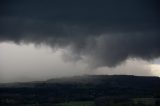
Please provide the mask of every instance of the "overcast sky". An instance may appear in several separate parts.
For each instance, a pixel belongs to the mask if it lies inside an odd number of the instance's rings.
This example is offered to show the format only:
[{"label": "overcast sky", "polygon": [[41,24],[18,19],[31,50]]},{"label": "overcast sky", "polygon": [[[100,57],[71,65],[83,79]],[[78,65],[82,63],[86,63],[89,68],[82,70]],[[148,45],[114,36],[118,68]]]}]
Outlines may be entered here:
[{"label": "overcast sky", "polygon": [[159,59],[160,53],[160,31],[159,0],[76,0],[10,0],[1,0],[0,3],[0,78],[1,82],[14,81],[44,80],[49,78],[56,77],[90,74],[126,74],[151,76],[153,75],[160,76],[160,63]]}]

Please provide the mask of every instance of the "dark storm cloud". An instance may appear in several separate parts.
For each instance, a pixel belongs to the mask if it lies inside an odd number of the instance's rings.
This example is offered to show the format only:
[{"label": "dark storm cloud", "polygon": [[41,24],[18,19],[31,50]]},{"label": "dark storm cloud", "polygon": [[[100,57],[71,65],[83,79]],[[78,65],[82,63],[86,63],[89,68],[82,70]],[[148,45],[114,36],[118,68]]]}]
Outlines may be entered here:
[{"label": "dark storm cloud", "polygon": [[53,47],[57,46],[60,47],[70,47],[72,52],[68,55],[81,59],[84,55],[89,60],[91,64],[97,67],[100,66],[114,66],[122,62],[128,58],[133,57],[145,59],[149,60],[160,56],[160,42],[159,9],[159,4],[158,0],[87,0],[83,1],[83,0],[76,1],[76,0],[24,0],[1,0],[0,5],[0,41],[4,41],[25,42],[32,42],[36,44],[43,43],[47,44]]}]

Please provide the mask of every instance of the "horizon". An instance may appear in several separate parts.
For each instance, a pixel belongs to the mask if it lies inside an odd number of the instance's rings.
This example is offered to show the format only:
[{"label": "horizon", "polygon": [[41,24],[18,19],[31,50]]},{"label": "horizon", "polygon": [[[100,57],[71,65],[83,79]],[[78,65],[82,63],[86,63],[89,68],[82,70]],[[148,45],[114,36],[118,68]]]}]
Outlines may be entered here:
[{"label": "horizon", "polygon": [[[146,78],[159,78],[160,80],[160,76],[144,76],[132,75],[118,74],[109,75],[105,74],[93,75],[89,75],[85,74],[87,75],[81,75],[67,76],[55,77],[47,79],[42,80],[38,80],[26,81],[19,81],[15,82],[17,81],[11,82],[0,82],[0,84],[3,84],[1,85],[6,84],[21,84],[36,83],[43,83],[47,82],[51,80],[56,80],[56,81],[64,79],[77,78],[81,78],[81,79],[85,77],[86,77],[87,80],[87,77],[117,77],[121,76],[122,77],[135,77],[139,78],[137,77]],[[2,85],[1,87],[3,87]]]}]

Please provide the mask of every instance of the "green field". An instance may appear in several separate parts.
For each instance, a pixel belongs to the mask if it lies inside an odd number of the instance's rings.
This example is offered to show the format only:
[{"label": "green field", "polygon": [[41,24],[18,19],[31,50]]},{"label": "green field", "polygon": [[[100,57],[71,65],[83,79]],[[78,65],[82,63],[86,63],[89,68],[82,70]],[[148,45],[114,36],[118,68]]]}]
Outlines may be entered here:
[{"label": "green field", "polygon": [[95,106],[94,102],[92,101],[79,101],[77,102],[69,102],[56,104],[56,106]]}]

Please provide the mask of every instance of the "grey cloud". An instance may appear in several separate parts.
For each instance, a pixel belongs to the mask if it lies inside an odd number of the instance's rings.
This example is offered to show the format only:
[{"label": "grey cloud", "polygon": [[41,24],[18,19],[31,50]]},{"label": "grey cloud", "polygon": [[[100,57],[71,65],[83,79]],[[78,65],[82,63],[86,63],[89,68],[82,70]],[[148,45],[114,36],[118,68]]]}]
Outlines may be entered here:
[{"label": "grey cloud", "polygon": [[153,59],[160,56],[160,38],[159,13],[158,0],[121,0],[108,0],[100,1],[96,0],[88,1],[83,1],[76,2],[72,0],[67,1],[65,0],[59,1],[61,0],[49,0],[45,2],[41,0],[37,1],[29,1],[17,0],[13,1],[7,0],[2,0],[0,6],[1,4],[0,19],[0,41],[12,41],[17,43],[20,42],[32,42],[36,44],[44,43],[53,47],[62,47],[60,48],[70,47],[70,56],[76,57],[72,59],[84,59],[81,57],[85,56],[89,62],[91,64],[96,67],[103,66],[115,66],[126,60],[128,58],[136,57],[137,58],[141,58],[147,60]]}]

